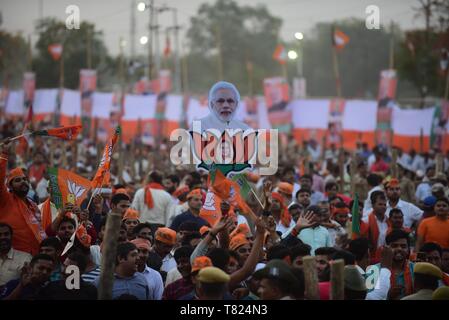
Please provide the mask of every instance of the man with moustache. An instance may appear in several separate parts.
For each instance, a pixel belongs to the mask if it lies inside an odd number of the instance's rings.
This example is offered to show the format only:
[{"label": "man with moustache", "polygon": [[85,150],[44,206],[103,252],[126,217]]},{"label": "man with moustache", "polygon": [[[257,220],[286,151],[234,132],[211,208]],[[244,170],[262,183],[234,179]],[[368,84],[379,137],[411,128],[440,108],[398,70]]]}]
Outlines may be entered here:
[{"label": "man with moustache", "polygon": [[393,251],[393,256],[390,280],[391,286],[388,295],[389,300],[397,300],[413,293],[413,274],[414,264],[409,261],[410,249],[410,241],[409,234],[403,230],[393,230],[386,238],[386,243]]},{"label": "man with moustache", "polygon": [[12,247],[12,240],[13,232],[12,228],[8,225],[0,222],[0,287],[6,283],[11,280],[20,278],[20,272],[25,263],[29,262],[32,258],[30,254],[17,250]]},{"label": "man with moustache", "polygon": [[35,255],[39,250],[39,243],[47,237],[41,223],[41,213],[36,203],[29,199],[27,195],[30,189],[28,178],[21,168],[16,168],[10,171],[7,177],[6,184],[4,183],[5,179],[8,160],[8,149],[11,141],[8,137],[0,147],[0,223],[5,223],[11,226],[14,231],[12,241],[12,245],[15,249]]},{"label": "man with moustache", "polygon": [[399,181],[396,179],[392,179],[386,183],[385,186],[386,195],[388,200],[386,214],[388,218],[390,211],[394,208],[399,209],[403,212],[404,226],[406,228],[416,228],[418,222],[422,219],[423,211],[411,203],[405,201],[401,199],[401,189]]}]

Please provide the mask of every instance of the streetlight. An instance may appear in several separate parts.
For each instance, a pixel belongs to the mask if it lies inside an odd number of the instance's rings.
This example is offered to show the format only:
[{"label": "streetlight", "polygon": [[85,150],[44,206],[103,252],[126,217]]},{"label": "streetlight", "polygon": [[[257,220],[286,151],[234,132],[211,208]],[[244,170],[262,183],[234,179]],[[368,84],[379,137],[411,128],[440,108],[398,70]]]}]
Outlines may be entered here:
[{"label": "streetlight", "polygon": [[145,11],[145,10],[147,6],[144,2],[140,2],[137,6],[138,11],[142,12]]},{"label": "streetlight", "polygon": [[288,55],[289,59],[294,60],[298,58],[298,55],[296,51],[292,50],[290,50],[289,52],[288,50]]},{"label": "streetlight", "polygon": [[302,33],[300,32],[296,32],[294,35],[297,40],[302,40],[304,37]]},{"label": "streetlight", "polygon": [[144,45],[148,43],[148,38],[147,36],[143,36],[140,38],[140,42],[143,46]]}]

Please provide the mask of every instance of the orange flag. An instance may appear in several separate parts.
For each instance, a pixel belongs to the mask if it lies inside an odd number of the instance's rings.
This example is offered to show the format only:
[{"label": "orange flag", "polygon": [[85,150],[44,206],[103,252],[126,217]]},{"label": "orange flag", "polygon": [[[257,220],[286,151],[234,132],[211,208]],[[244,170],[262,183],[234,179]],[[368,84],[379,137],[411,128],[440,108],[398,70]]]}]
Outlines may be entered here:
[{"label": "orange flag", "polygon": [[273,59],[278,61],[281,64],[285,64],[287,60],[287,54],[284,46],[279,44],[276,48],[273,54]]},{"label": "orange flag", "polygon": [[347,35],[340,30],[339,29],[335,29],[333,33],[333,45],[339,50],[343,49],[349,41],[350,39]]},{"label": "orange flag", "polygon": [[55,61],[59,60],[62,54],[63,50],[63,46],[60,44],[52,44],[48,46],[48,50],[52,57]]},{"label": "orange flag", "polygon": [[82,129],[82,125],[74,125],[72,126],[63,126],[63,127],[44,130],[35,131],[31,134],[33,135],[44,136],[51,136],[66,140],[74,140],[81,131]]},{"label": "orange flag", "polygon": [[83,200],[86,198],[87,194],[91,187],[91,183],[89,180],[82,177],[72,172],[65,170],[57,168],[49,168],[48,170],[51,192],[51,200],[55,205],[58,209],[63,207],[67,203],[71,203],[80,206]]},{"label": "orange flag", "polygon": [[243,198],[241,197],[239,185],[235,182],[231,180],[226,178],[220,170],[215,170],[211,175],[212,187],[212,191],[220,198],[229,202],[232,206],[237,207],[244,213],[248,213],[252,212],[252,211],[247,204]]},{"label": "orange flag", "polygon": [[110,177],[110,172],[109,174],[111,160],[112,158],[112,153],[115,145],[121,132],[121,128],[122,127],[118,126],[115,131],[113,136],[106,145],[103,154],[100,164],[95,176],[91,182],[92,188],[97,188],[101,187],[103,183],[109,183]]}]

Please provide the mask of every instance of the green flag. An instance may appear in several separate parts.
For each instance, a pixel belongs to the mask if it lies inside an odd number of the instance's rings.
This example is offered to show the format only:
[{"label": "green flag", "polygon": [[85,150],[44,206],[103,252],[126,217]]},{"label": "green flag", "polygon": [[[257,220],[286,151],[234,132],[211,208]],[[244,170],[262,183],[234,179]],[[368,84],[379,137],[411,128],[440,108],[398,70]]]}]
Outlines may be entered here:
[{"label": "green flag", "polygon": [[357,238],[360,234],[360,218],[359,207],[358,194],[356,193],[355,195],[353,204],[351,212],[352,216],[352,237],[353,239]]},{"label": "green flag", "polygon": [[251,187],[248,182],[246,176],[243,174],[237,174],[233,176],[232,179],[234,181],[239,185],[240,189],[240,193],[243,198],[246,199],[251,191]]}]

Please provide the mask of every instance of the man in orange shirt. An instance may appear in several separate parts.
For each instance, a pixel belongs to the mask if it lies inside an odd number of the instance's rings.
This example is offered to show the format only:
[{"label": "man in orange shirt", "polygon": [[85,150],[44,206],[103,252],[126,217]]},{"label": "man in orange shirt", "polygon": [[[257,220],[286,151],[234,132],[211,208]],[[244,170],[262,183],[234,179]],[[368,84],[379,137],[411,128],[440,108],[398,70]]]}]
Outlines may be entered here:
[{"label": "man in orange shirt", "polygon": [[449,200],[446,198],[438,198],[434,207],[435,215],[436,216],[424,219],[420,224],[418,230],[418,234],[415,251],[418,252],[424,243],[433,242],[438,244],[443,248],[449,248],[449,221],[448,217],[449,213]]},{"label": "man in orange shirt", "polygon": [[4,184],[6,173],[8,158],[8,148],[10,143],[10,139],[6,139],[0,147],[0,222],[8,224],[13,228],[13,235],[12,244],[15,249],[35,255],[39,252],[39,244],[46,236],[41,224],[41,213],[36,204],[26,197],[30,188],[28,178],[20,168],[16,168],[10,171],[8,176],[6,185]]}]

